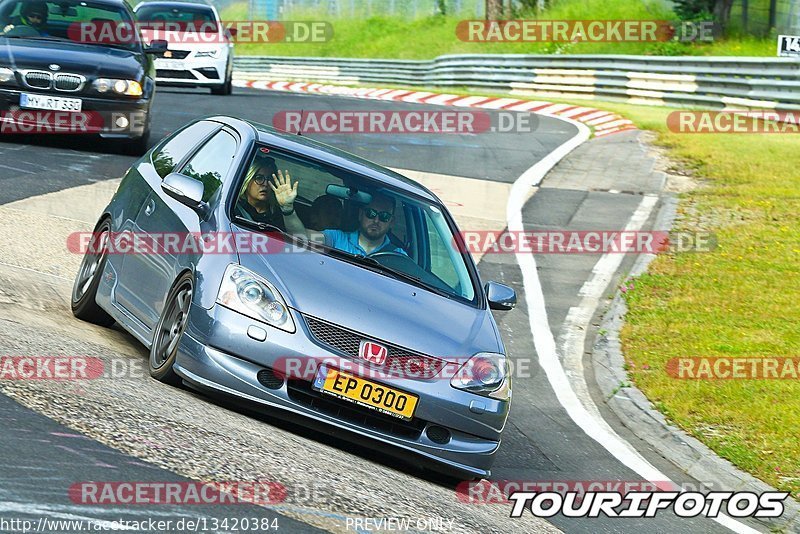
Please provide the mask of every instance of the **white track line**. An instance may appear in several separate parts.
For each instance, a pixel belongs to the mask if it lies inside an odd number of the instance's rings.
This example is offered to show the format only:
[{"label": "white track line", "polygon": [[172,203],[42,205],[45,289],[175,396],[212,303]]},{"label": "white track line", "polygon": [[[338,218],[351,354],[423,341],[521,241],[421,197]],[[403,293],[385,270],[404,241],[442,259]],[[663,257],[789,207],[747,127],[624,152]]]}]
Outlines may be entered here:
[{"label": "white track line", "polygon": [[[534,255],[526,253],[515,253],[521,271],[530,326],[539,361],[558,400],[572,420],[591,438],[597,442],[621,463],[647,480],[660,485],[671,480],[646,460],[628,443],[615,433],[602,417],[594,416],[581,402],[573,389],[559,360],[555,340],[549,326],[544,296]],[[523,232],[522,208],[542,179],[558,162],[590,137],[590,128],[576,121],[560,118],[579,128],[578,134],[557,148],[525,172],[512,186],[507,207],[507,223],[509,232]],[[751,534],[760,532],[726,516],[721,515],[713,520],[735,532]],[[586,401],[593,404],[592,399]]]}]

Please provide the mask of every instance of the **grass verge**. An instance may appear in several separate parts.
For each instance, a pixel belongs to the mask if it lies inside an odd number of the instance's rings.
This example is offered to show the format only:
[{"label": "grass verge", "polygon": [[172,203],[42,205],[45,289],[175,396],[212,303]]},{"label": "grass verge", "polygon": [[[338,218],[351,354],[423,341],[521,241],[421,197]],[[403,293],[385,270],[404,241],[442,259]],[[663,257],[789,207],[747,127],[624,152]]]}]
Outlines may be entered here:
[{"label": "grass verge", "polygon": [[[461,18],[445,16],[430,16],[425,18],[375,17],[331,20],[335,36],[327,43],[241,43],[236,45],[236,54],[243,55],[416,59],[431,59],[440,55],[465,53],[588,54],[702,55],[775,56],[776,40],[750,37],[739,37],[707,43],[648,42],[518,43],[509,42],[479,43],[463,42],[456,37],[456,27]],[[543,20],[676,20],[677,16],[660,1],[622,0],[562,0],[555,3],[539,18]],[[224,20],[246,20],[248,15],[247,2],[231,4],[222,14]],[[329,20],[327,13],[294,13],[293,20]],[[523,14],[520,18],[534,18]]]},{"label": "grass verge", "polygon": [[676,231],[715,233],[720,247],[711,253],[662,254],[626,295],[630,308],[623,334],[623,346],[631,378],[656,406],[669,418],[732,463],[776,487],[800,495],[800,380],[682,380],[669,377],[665,370],[669,359],[681,357],[800,357],[800,334],[796,318],[800,312],[797,286],[800,282],[800,141],[799,135],[711,134],[679,134],[668,132],[664,124],[668,111],[621,105],[606,106],[633,120],[640,127],[656,131],[670,155],[702,180],[702,185],[682,198]]}]

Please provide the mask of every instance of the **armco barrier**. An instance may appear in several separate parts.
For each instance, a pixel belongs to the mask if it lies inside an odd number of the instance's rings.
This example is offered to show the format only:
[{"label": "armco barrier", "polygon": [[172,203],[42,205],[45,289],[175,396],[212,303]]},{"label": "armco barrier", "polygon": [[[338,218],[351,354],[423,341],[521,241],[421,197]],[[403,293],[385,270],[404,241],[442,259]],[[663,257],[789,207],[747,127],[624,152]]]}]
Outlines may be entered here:
[{"label": "armco barrier", "polygon": [[789,58],[720,57],[681,57],[602,55],[447,55],[428,61],[257,56],[239,56],[234,61],[236,79],[318,82],[349,85],[356,84],[376,84],[421,87],[447,87],[500,92],[523,96],[585,98],[597,98],[643,104],[720,109],[772,109],[792,111],[800,110],[800,60]]}]

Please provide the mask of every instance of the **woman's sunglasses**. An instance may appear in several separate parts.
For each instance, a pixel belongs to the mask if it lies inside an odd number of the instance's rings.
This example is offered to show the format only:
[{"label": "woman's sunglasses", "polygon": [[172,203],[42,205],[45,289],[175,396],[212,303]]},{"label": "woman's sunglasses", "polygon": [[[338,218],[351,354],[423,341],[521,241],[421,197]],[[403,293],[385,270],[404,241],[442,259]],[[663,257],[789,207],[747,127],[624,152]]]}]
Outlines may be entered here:
[{"label": "woman's sunglasses", "polygon": [[363,211],[364,215],[367,219],[372,220],[377,217],[380,221],[385,223],[390,221],[394,215],[390,212],[386,211],[378,211],[372,208],[365,208]]}]

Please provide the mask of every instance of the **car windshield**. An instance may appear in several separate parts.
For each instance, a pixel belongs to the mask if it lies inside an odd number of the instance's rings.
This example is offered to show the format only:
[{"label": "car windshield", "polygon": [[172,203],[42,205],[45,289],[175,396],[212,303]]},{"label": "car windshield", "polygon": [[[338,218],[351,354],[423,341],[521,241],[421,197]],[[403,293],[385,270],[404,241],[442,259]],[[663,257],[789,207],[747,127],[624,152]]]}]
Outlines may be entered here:
[{"label": "car windshield", "polygon": [[216,33],[218,29],[214,12],[210,9],[200,7],[173,5],[143,5],[136,12],[136,18],[141,28],[146,29],[162,29],[195,33],[195,32]]},{"label": "car windshield", "polygon": [[234,190],[233,216],[237,221],[257,223],[287,231],[287,222],[270,182],[274,185],[276,173],[297,183],[297,196],[293,204],[295,213],[305,228],[307,238],[321,245],[318,250],[368,269],[377,270],[434,292],[476,303],[476,284],[468,264],[468,257],[456,236],[457,231],[441,205],[388,187],[381,183],[322,163],[259,145],[254,158]]},{"label": "car windshield", "polygon": [[68,40],[85,44],[116,47],[134,50],[140,48],[139,41],[132,32],[135,26],[130,14],[124,7],[79,0],[61,0],[54,2],[35,0],[0,0],[0,36],[11,38],[43,39],[50,40]]}]

